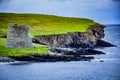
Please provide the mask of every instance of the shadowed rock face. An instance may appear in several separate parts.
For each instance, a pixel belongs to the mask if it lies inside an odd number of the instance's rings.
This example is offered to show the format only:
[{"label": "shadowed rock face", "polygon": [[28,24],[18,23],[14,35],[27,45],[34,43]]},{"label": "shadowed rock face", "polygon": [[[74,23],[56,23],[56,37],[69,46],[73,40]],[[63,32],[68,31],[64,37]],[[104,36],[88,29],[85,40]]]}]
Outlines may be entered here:
[{"label": "shadowed rock face", "polygon": [[54,47],[52,46],[57,47],[67,47],[80,48],[78,47],[85,48],[94,48],[97,44],[96,45],[97,41],[98,40],[99,40],[104,37],[104,26],[100,25],[102,26],[92,26],[88,28],[86,32],[73,32],[65,34],[51,35],[37,36],[35,38],[34,37],[32,41],[35,43],[37,43],[51,46]]},{"label": "shadowed rock face", "polygon": [[29,27],[22,25],[13,24],[9,24],[8,30],[7,39],[6,47],[9,48],[31,48],[32,46],[32,41],[29,35]]}]

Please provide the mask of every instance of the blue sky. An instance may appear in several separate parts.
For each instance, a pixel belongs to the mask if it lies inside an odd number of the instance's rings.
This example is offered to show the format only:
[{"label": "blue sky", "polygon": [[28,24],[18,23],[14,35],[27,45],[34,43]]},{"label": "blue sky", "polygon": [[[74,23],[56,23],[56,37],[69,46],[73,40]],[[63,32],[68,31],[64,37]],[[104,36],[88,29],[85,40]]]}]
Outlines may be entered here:
[{"label": "blue sky", "polygon": [[120,4],[120,0],[0,0],[0,12],[4,12],[21,13],[31,13],[44,14],[57,15],[61,16],[76,17],[88,18],[92,19],[97,22],[99,22],[103,24],[115,24],[119,23],[120,25],[120,9],[119,11]]}]

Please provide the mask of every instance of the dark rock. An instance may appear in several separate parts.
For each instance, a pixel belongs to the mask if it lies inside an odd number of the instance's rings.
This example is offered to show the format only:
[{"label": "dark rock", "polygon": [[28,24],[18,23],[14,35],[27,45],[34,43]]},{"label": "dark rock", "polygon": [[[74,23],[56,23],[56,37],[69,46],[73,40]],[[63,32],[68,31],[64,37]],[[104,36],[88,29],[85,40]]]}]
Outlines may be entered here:
[{"label": "dark rock", "polygon": [[12,58],[19,61],[34,61],[34,58],[31,56],[27,56],[17,57],[13,56],[10,58]]},{"label": "dark rock", "polygon": [[100,62],[105,62],[102,60],[100,60]]},{"label": "dark rock", "polygon": [[58,53],[59,55],[59,53],[67,55],[73,55],[77,56],[82,55],[89,55],[102,54],[106,54],[104,52],[91,49],[76,49],[69,51],[61,49],[51,49],[50,51],[54,53]]},{"label": "dark rock", "polygon": [[[90,60],[95,58],[90,56],[88,57],[82,56],[78,55],[80,56],[70,55],[52,55],[49,54],[45,55],[33,55],[21,57],[11,57],[15,59],[15,60],[22,61],[33,61],[46,62],[51,62],[64,61],[90,61]],[[32,56],[32,57],[31,58],[31,56]]]},{"label": "dark rock", "polygon": [[96,47],[111,47],[116,46],[112,44],[103,40],[97,40],[97,44]]},{"label": "dark rock", "polygon": [[107,54],[105,53],[104,52],[91,49],[87,49],[86,51],[88,54],[88,55],[101,54]]}]

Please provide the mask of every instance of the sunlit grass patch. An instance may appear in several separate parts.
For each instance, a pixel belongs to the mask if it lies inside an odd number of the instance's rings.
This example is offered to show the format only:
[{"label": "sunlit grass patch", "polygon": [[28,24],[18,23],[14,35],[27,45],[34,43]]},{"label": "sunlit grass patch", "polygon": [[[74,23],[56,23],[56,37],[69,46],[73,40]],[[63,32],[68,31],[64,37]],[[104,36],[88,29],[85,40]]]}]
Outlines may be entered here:
[{"label": "sunlit grass patch", "polygon": [[91,25],[97,25],[95,26],[99,25],[99,24],[90,19],[82,18],[77,18],[67,17],[55,16],[51,15],[35,14],[21,14],[5,13],[0,13],[0,35],[6,35],[7,33],[8,24],[11,23],[15,23],[19,24],[28,25],[30,26],[30,32],[32,37],[36,36],[37,35],[46,35],[57,34],[61,34],[69,32],[73,32],[78,31],[83,32],[87,30],[90,26]]},{"label": "sunlit grass patch", "polygon": [[40,55],[45,54],[47,54],[48,50],[48,47],[44,46],[40,45],[42,46],[39,45],[39,46],[36,44],[32,45],[35,47],[31,48],[7,48],[5,47],[6,39],[4,38],[0,38],[0,56],[24,56],[36,54]]}]

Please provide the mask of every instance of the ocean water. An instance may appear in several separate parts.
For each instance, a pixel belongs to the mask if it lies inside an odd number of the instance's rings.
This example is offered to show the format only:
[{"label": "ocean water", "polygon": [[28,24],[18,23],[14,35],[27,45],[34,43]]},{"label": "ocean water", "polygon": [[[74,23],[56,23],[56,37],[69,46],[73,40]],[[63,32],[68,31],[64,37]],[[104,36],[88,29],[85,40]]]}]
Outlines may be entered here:
[{"label": "ocean water", "polygon": [[[96,49],[104,52],[107,54],[97,55],[93,55],[95,56],[95,60],[89,61],[80,61],[62,62],[47,62],[43,63],[37,62],[38,63],[32,62],[24,62],[6,63],[0,63],[0,80],[120,80],[120,25],[118,26],[115,25],[111,26],[107,26],[105,30],[105,35],[106,35],[104,39],[105,40],[117,46],[118,47],[110,47],[98,49]],[[103,62],[100,61],[102,60]]]}]

